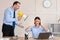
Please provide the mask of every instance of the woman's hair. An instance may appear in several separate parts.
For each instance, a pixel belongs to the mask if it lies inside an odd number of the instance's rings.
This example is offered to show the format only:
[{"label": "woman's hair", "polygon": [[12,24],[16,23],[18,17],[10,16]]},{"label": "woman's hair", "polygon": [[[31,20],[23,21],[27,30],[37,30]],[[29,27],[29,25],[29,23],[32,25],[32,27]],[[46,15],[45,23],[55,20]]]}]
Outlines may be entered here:
[{"label": "woman's hair", "polygon": [[37,18],[36,16],[34,20],[39,19],[37,20],[41,20],[40,17],[37,16]]},{"label": "woman's hair", "polygon": [[[39,19],[37,20],[41,20],[40,17],[37,16],[37,18],[36,16],[34,20]],[[38,24],[41,25],[41,23]],[[35,23],[34,22],[34,24],[35,24]]]}]

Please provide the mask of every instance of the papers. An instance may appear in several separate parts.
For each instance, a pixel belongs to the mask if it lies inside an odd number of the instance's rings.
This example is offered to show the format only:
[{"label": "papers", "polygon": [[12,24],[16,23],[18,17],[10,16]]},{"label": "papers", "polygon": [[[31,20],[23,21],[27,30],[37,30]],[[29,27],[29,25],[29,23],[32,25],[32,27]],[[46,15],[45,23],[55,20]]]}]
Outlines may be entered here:
[{"label": "papers", "polygon": [[0,40],[10,40],[10,38],[1,38]]}]

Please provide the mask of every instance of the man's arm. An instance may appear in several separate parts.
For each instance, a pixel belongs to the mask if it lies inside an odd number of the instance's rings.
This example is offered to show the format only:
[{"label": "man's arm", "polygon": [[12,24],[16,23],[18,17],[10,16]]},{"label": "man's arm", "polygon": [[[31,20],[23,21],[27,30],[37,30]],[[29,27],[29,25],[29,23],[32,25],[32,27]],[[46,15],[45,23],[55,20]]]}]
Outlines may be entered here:
[{"label": "man's arm", "polygon": [[23,28],[24,28],[23,24],[21,23],[16,22],[15,24],[20,27]]},{"label": "man's arm", "polygon": [[18,21],[18,18],[16,14],[16,21],[15,22],[16,26],[18,26],[22,28],[24,28],[23,24],[22,23],[18,23],[19,19]]}]

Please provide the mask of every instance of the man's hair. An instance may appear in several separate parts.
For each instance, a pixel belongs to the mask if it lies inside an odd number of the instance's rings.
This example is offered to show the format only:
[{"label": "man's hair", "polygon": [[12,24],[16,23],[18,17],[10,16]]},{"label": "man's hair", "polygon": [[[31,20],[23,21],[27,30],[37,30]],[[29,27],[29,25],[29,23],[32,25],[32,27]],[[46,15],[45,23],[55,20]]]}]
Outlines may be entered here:
[{"label": "man's hair", "polygon": [[13,4],[13,6],[18,3],[21,4],[19,1],[15,1]]},{"label": "man's hair", "polygon": [[37,20],[41,20],[40,17],[37,16],[37,18],[36,16],[34,20],[39,19]]}]

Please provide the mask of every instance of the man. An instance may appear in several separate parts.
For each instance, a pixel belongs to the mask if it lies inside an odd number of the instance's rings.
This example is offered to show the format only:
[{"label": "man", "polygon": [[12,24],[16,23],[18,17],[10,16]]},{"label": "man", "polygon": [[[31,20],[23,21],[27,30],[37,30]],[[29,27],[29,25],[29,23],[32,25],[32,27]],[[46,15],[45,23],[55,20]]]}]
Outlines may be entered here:
[{"label": "man", "polygon": [[3,37],[7,37],[10,36],[8,37],[12,36],[13,38],[14,34],[15,25],[19,25],[18,26],[23,28],[24,26],[22,24],[18,24],[17,22],[19,18],[17,18],[17,16],[16,11],[20,8],[21,4],[20,2],[16,1],[13,3],[13,6],[6,9],[4,13],[4,17],[2,29]]}]

